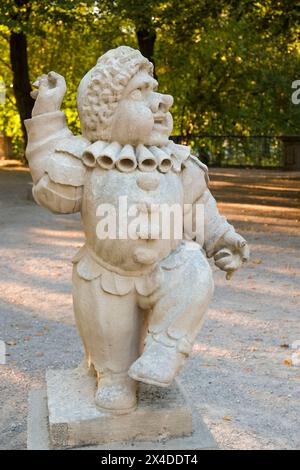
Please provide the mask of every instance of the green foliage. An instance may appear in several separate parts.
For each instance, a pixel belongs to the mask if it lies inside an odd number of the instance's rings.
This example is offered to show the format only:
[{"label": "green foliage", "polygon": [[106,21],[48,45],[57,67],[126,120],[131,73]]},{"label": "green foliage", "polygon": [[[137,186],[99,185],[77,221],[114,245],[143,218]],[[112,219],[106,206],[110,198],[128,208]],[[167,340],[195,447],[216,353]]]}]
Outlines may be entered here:
[{"label": "green foliage", "polygon": [[[160,59],[157,63],[162,64],[163,57],[167,57],[167,61],[162,69],[157,71],[164,88],[168,88],[176,97],[176,132],[185,135],[218,134],[273,134],[296,133],[300,131],[300,109],[291,103],[291,84],[298,77],[300,44],[284,33],[278,35],[278,27],[275,35],[273,30],[264,30],[260,23],[259,12],[243,13],[224,8],[218,16],[208,17],[200,23],[196,23],[181,35],[176,27],[168,32],[168,44],[164,41],[160,41]],[[175,53],[170,55],[168,49],[170,42]],[[176,80],[170,81],[172,71],[176,76]],[[167,33],[167,27],[162,33],[164,38]]]},{"label": "green foliage", "polygon": [[5,27],[0,25],[0,82],[5,90],[5,94],[1,100],[0,105],[0,135],[5,134],[12,137],[13,145],[13,151],[17,156],[22,154],[22,149],[23,145],[20,118],[16,108],[15,98],[12,87],[12,79],[9,58],[8,35],[8,29]]},{"label": "green foliage", "polygon": [[95,63],[98,57],[110,48],[119,46],[125,41],[130,44],[136,46],[134,32],[130,33],[125,27],[127,22],[120,23],[116,18],[101,15],[86,2],[71,1],[55,2],[42,1],[30,2],[30,14],[26,23],[22,20],[26,10],[25,6],[19,9],[17,17],[12,18],[12,5],[16,3],[11,0],[5,0],[0,5],[0,79],[6,84],[6,97],[5,104],[0,105],[0,132],[12,137],[13,141],[13,149],[16,155],[22,155],[23,149],[23,143],[21,127],[12,86],[12,75],[9,58],[9,38],[10,30],[17,31],[21,29],[27,33],[30,78],[33,83],[42,74],[54,69],[66,78],[68,89],[64,102],[64,106],[70,127],[75,133],[80,131],[76,108],[76,91],[82,77]]},{"label": "green foliage", "polygon": [[33,82],[41,73],[54,70],[65,76],[68,88],[64,106],[71,129],[79,133],[79,126],[76,109],[76,90],[81,78],[101,54],[110,48],[125,44],[137,47],[136,30],[142,28],[156,32],[155,55],[156,68],[161,90],[173,94],[175,101],[173,110],[175,135],[183,135],[186,142],[203,149],[207,143],[203,135],[267,135],[300,134],[300,107],[291,103],[292,81],[300,79],[299,2],[291,0],[263,0],[255,2],[247,0],[196,0],[112,0],[93,1],[63,0],[2,0],[0,7],[0,78],[6,83],[7,95],[5,105],[0,105],[0,131],[12,136],[16,153],[20,151],[22,143],[21,127],[15,104],[12,87],[12,77],[9,60],[9,31],[23,31],[27,34],[30,77]]}]

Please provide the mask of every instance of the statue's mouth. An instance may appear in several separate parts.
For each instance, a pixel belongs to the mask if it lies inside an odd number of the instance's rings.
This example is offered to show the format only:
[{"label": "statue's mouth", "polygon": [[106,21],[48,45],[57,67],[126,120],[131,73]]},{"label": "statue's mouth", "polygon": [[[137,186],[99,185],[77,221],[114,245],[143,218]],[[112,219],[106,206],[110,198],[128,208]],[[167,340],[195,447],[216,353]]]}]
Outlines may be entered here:
[{"label": "statue's mouth", "polygon": [[154,116],[154,121],[159,123],[164,121],[166,118],[166,114],[157,114],[155,115]]},{"label": "statue's mouth", "polygon": [[167,122],[167,115],[165,114],[157,114],[155,115],[154,116],[154,126],[159,128],[164,129],[168,127]]}]

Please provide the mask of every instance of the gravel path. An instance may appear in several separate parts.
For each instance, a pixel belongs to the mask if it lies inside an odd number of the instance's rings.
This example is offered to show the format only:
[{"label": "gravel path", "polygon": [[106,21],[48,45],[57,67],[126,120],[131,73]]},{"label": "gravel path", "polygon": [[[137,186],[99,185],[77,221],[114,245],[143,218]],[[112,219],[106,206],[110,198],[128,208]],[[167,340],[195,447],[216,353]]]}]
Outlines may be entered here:
[{"label": "gravel path", "polygon": [[[211,171],[212,189],[221,209],[249,241],[252,252],[251,262],[230,281],[225,281],[224,273],[215,270],[216,291],[206,322],[196,342],[192,356],[181,377],[186,390],[198,408],[220,447],[227,449],[300,449],[300,366],[291,365],[292,343],[300,338],[300,262],[300,174],[281,173],[273,171],[215,169]],[[55,216],[36,206],[27,196],[30,174],[24,169],[4,169],[0,171],[0,337],[6,343],[6,365],[0,365],[0,449],[22,449],[26,447],[27,394],[31,387],[40,387],[43,382],[46,368],[74,367],[81,360],[82,350],[73,319],[71,299],[71,258],[83,240],[78,216]]]}]

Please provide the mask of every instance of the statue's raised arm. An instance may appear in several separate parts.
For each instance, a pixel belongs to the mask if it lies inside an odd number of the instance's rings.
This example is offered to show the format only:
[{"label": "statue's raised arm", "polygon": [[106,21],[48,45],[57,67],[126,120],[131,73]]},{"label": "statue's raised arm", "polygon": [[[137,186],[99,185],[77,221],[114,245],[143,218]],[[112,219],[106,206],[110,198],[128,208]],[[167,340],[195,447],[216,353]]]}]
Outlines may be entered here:
[{"label": "statue's raised arm", "polygon": [[32,117],[44,114],[53,112],[60,111],[61,105],[65,94],[67,89],[66,84],[64,77],[52,71],[47,74],[43,74],[33,85],[37,88],[30,93],[35,102],[32,112]]},{"label": "statue's raised arm", "polygon": [[88,141],[80,136],[74,137],[67,125],[66,116],[60,109],[66,90],[66,83],[62,76],[54,72],[50,72],[46,75],[42,75],[34,84],[36,88],[30,95],[36,100],[32,112],[32,118],[25,121],[28,137],[28,144],[26,150],[26,156],[28,160],[33,180],[33,194],[36,202],[54,212],[61,213],[70,213],[80,210],[82,195],[82,190],[85,168],[80,160],[83,149],[88,145]]}]

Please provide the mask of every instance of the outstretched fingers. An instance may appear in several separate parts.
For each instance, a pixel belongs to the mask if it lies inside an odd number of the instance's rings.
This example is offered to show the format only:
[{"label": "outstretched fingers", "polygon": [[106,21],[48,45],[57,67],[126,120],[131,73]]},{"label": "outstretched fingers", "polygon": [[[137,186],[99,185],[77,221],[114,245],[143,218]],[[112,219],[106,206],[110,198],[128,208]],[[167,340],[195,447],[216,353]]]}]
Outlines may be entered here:
[{"label": "outstretched fingers", "polygon": [[40,76],[39,76],[37,80],[36,80],[31,84],[37,89],[35,89],[30,92],[30,96],[35,100],[36,100],[40,92],[41,91],[47,89],[47,76],[48,75],[44,74]]},{"label": "outstretched fingers", "polygon": [[50,71],[48,74],[48,80],[51,87],[57,87],[61,89],[65,92],[66,90],[66,83],[64,77],[57,73],[53,71]]},{"label": "outstretched fingers", "polygon": [[245,242],[241,248],[241,252],[242,260],[243,262],[247,262],[249,260],[250,254],[250,250],[248,244]]},{"label": "outstretched fingers", "polygon": [[229,271],[233,271],[237,270],[241,266],[242,262],[240,257],[238,256],[230,255],[232,256],[224,257],[216,261],[216,264],[221,270],[229,272]]},{"label": "outstretched fingers", "polygon": [[242,236],[237,233],[229,231],[225,235],[226,240],[226,244],[239,252],[241,256],[243,262],[244,262],[248,261],[250,254],[250,252],[249,247],[246,241]]},{"label": "outstretched fingers", "polygon": [[38,91],[36,88],[34,91],[33,89],[30,93],[31,99],[32,97],[35,101],[36,100],[38,95]]}]

